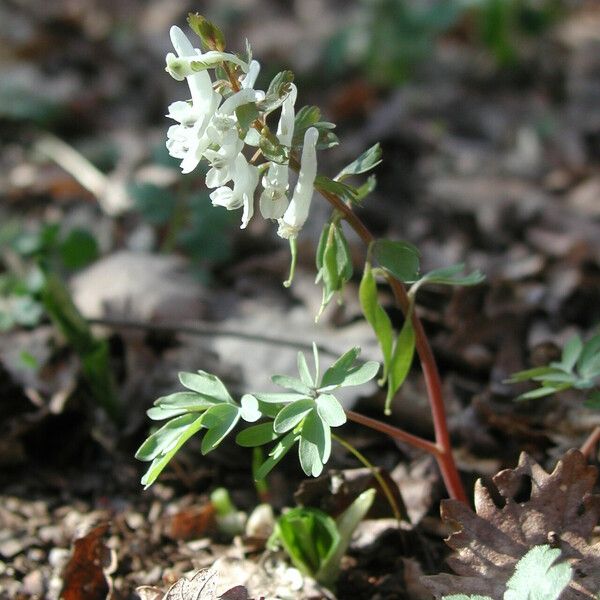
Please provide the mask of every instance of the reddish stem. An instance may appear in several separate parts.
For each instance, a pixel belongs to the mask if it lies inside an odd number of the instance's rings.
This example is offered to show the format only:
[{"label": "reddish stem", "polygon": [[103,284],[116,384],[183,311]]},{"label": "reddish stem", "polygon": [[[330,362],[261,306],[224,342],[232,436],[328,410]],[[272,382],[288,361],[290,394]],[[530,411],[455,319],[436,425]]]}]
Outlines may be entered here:
[{"label": "reddish stem", "polygon": [[[450,497],[467,503],[467,498],[453,458],[443,398],[441,381],[434,356],[420,320],[415,311],[412,311],[412,322],[415,333],[416,347],[422,367],[432,415],[436,444],[380,422],[351,412],[346,413],[350,419],[388,434],[392,437],[406,442],[433,454],[437,461]],[[320,193],[343,215],[345,219],[367,246],[376,240],[366,226],[350,207],[334,194],[319,188]],[[409,305],[409,300],[403,283],[387,272],[386,277],[392,289],[396,302],[406,315]]]},{"label": "reddish stem", "polygon": [[600,440],[600,427],[598,426],[594,428],[594,429],[581,447],[580,450],[584,457],[588,459],[592,456],[592,454],[596,449],[597,445]]}]

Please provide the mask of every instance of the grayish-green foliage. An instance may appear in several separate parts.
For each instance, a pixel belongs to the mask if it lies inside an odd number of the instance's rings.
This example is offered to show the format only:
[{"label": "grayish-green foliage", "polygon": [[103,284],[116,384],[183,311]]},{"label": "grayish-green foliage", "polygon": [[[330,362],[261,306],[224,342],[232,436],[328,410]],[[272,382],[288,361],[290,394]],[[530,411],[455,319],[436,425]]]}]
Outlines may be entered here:
[{"label": "grayish-green foliage", "polygon": [[202,371],[195,373],[179,373],[180,382],[187,390],[159,398],[148,412],[150,418],[157,421],[168,420],[166,424],[150,435],[137,451],[136,459],[152,462],[141,482],[147,487],[151,485],[171,459],[187,440],[204,429],[201,450],[203,455],[215,449],[235,427],[240,420],[253,424],[262,418],[267,420],[244,429],[237,435],[236,442],[243,447],[256,447],[275,442],[267,458],[255,473],[256,480],[263,479],[297,442],[300,465],[307,475],[318,477],[329,458],[331,450],[331,428],[343,425],[346,421],[345,412],[333,392],[342,387],[360,385],[372,379],[379,369],[379,363],[372,361],[357,365],[360,348],[354,348],[343,355],[319,377],[319,363],[317,350],[314,346],[315,369],[312,375],[302,352],[298,354],[299,378],[282,375],[274,375],[271,380],[286,392],[245,394],[238,403],[233,399],[222,382],[215,376]]},{"label": "grayish-green foliage", "polygon": [[[524,400],[539,398],[572,388],[580,390],[591,390],[597,386],[600,375],[600,335],[596,335],[584,343],[579,336],[572,337],[567,343],[563,349],[560,361],[551,362],[548,366],[543,366],[518,372],[506,381],[512,383],[531,381],[538,383],[539,387],[520,395],[517,399]],[[600,408],[600,390],[590,391],[586,404],[593,408]]]}]

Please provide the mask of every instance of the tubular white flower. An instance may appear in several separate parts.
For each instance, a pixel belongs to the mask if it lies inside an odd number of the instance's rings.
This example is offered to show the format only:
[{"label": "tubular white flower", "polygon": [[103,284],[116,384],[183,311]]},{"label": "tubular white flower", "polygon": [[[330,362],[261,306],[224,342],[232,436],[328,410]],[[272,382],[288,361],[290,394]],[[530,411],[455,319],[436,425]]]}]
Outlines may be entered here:
[{"label": "tubular white flower", "polygon": [[222,206],[229,210],[234,210],[243,206],[243,211],[241,229],[245,228],[253,215],[254,209],[254,193],[259,179],[258,168],[248,163],[243,154],[239,153],[236,158],[233,173],[233,188],[226,186],[221,186],[210,194],[211,201],[214,206]]},{"label": "tubular white flower", "polygon": [[[262,182],[264,189],[260,198],[260,209],[262,216],[266,219],[278,219],[283,216],[288,205],[287,195],[289,170],[287,165],[282,165],[272,162]],[[291,83],[291,89],[282,106],[277,132],[277,138],[282,145],[290,147],[292,141],[295,118],[295,103],[297,95],[297,87]]]},{"label": "tubular white flower", "polygon": [[226,132],[224,136],[220,138],[221,144],[219,150],[205,149],[204,156],[211,162],[211,167],[207,173],[205,181],[207,188],[213,188],[222,186],[234,177],[237,159],[241,152],[244,144],[238,135],[237,129],[234,128]]},{"label": "tubular white flower", "polygon": [[[214,91],[209,74],[205,71],[199,71],[186,76],[192,98],[191,103],[179,101],[172,103],[169,107],[168,117],[173,119],[180,124],[169,128],[167,136],[167,149],[172,156],[182,159],[181,166],[183,173],[189,173],[197,166],[210,142],[205,134],[207,127],[222,97]],[[201,56],[200,50],[194,49],[187,37],[179,27],[172,27],[170,33],[171,40],[177,53],[180,58]]]},{"label": "tubular white flower", "polygon": [[314,182],[317,172],[316,146],[319,134],[317,129],[313,127],[307,130],[304,137],[304,143],[301,160],[301,165],[296,186],[291,201],[282,218],[278,220],[278,236],[288,239],[295,239],[308,216],[313,193]]}]

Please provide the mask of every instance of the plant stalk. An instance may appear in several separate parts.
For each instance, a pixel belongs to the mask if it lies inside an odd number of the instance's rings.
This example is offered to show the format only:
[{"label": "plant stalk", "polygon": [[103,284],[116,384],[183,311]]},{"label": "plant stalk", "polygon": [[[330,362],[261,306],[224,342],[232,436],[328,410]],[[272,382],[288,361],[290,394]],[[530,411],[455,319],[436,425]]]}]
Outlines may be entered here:
[{"label": "plant stalk", "polygon": [[[436,444],[395,428],[387,429],[389,426],[379,421],[358,415],[349,411],[347,415],[350,419],[381,431],[385,430],[379,425],[385,425],[386,433],[392,437],[408,443],[433,454],[437,461],[447,490],[451,498],[467,503],[467,498],[453,457],[448,429],[440,376],[432,350],[416,311],[412,311],[412,322],[415,333],[416,349],[420,359],[432,415]],[[323,197],[336,209],[342,213],[344,218],[365,244],[369,246],[376,239],[363,222],[346,203],[334,194],[322,189],[317,188]],[[406,315],[410,302],[404,284],[386,271],[386,278],[393,292],[397,304]]]}]

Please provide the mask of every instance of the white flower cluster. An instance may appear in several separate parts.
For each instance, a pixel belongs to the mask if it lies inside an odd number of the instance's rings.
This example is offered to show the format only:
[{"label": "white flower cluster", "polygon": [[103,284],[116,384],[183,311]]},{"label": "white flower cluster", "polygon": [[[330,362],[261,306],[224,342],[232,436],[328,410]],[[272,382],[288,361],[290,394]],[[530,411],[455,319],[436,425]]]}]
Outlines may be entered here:
[{"label": "white flower cluster", "polygon": [[[176,54],[170,53],[166,56],[167,72],[180,81],[186,78],[191,94],[191,100],[171,103],[167,116],[178,123],[168,129],[167,147],[171,156],[181,159],[182,173],[191,173],[203,158],[211,164],[205,179],[207,187],[215,190],[209,195],[214,206],[222,206],[229,210],[243,208],[242,228],[246,227],[254,212],[254,198],[262,169],[262,191],[259,202],[260,212],[264,218],[278,220],[278,233],[282,238],[295,239],[308,216],[317,166],[316,151],[318,131],[311,127],[305,133],[299,176],[291,198],[288,202],[289,166],[270,162],[258,167],[249,162],[243,152],[246,145],[257,145],[248,137],[242,140],[235,111],[242,105],[261,102],[265,97],[265,92],[253,89],[261,66],[253,59],[249,65],[232,54],[215,51],[202,52],[194,48],[180,27],[171,27],[170,35]],[[208,70],[226,62],[233,63],[245,73],[240,89],[225,99],[215,90]],[[292,83],[290,92],[283,102],[277,132],[278,143],[290,148],[294,131],[296,90]]]}]

